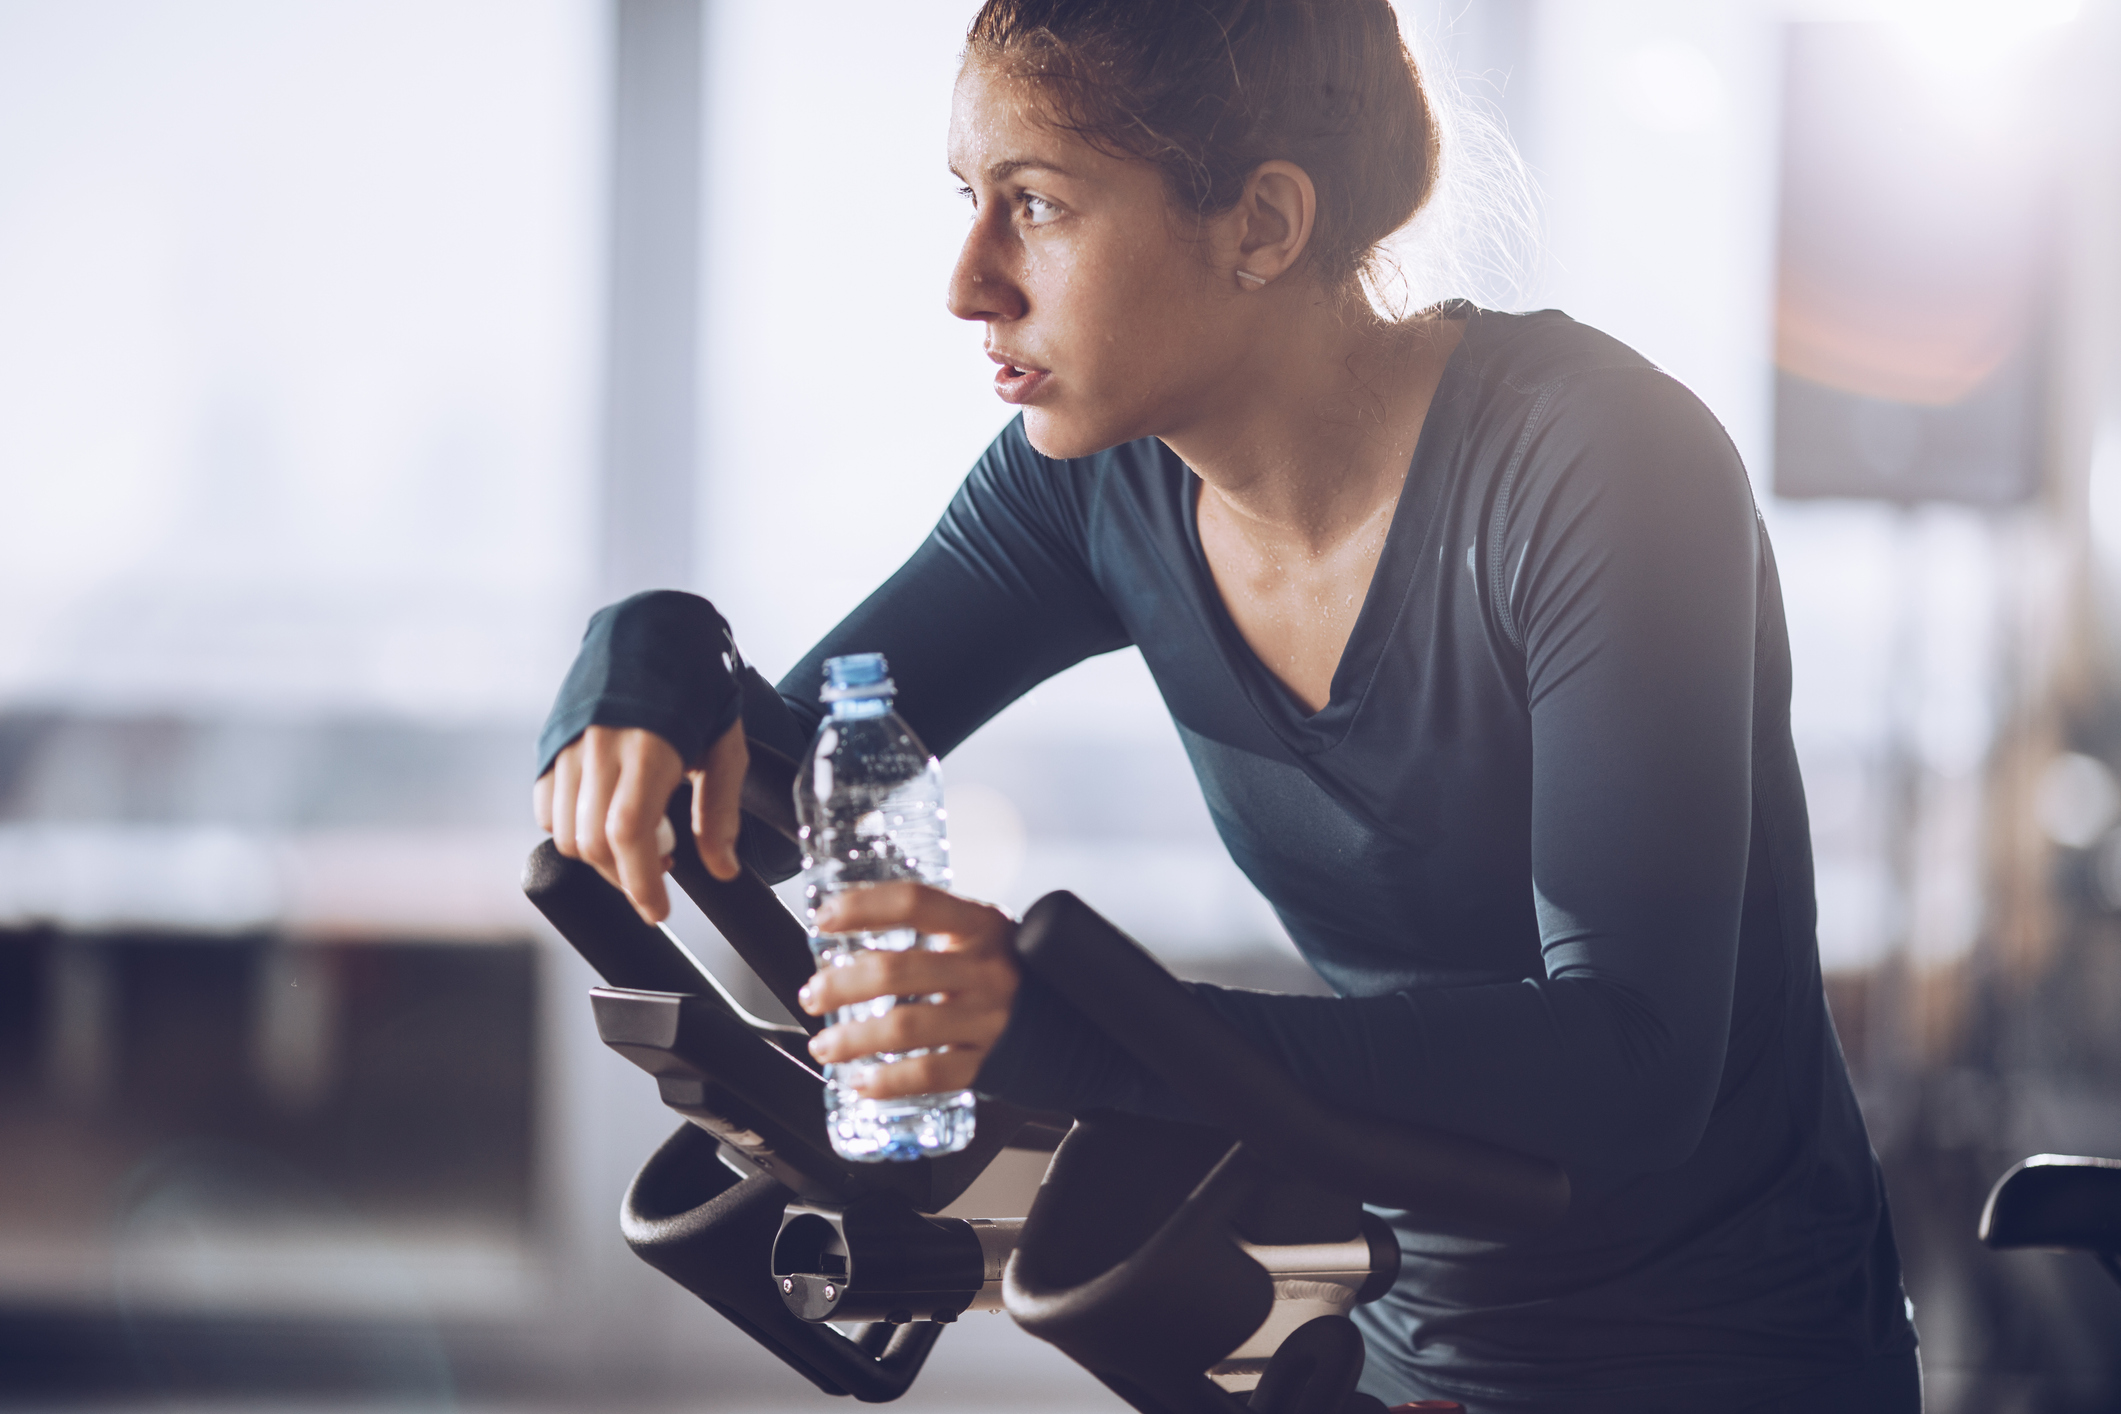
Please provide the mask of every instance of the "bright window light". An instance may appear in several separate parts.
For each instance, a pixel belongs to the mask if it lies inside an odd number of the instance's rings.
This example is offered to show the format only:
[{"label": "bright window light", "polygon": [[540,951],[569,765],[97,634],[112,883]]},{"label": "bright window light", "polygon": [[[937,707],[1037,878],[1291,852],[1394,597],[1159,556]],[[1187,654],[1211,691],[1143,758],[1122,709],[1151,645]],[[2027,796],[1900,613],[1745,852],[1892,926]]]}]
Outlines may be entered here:
[{"label": "bright window light", "polygon": [[1889,20],[1915,54],[1944,73],[1961,75],[1988,68],[2007,58],[2028,39],[2074,20],[2081,9],[2081,0],[2015,0],[2011,3],[1997,3],[1993,0],[1929,0],[1904,7]]},{"label": "bright window light", "polygon": [[1663,38],[1646,43],[1634,51],[1625,67],[1625,102],[1630,115],[1644,128],[1659,132],[1688,133],[1710,128],[1722,119],[1726,109],[1725,82],[1715,63],[1698,47],[1679,39]]},{"label": "bright window light", "polygon": [[2078,18],[2083,8],[2082,0],[1787,0],[1782,9],[1785,18],[1797,21],[1880,23],[1893,26],[1911,53],[1943,76],[1960,77],[2010,61],[2031,41]]},{"label": "bright window light", "polygon": [[1905,36],[1910,46],[1936,62],[1952,68],[1976,68],[2007,56],[2025,41],[2074,20],[2084,9],[2084,0],[1787,0],[1782,9],[1784,19],[1892,25]]}]

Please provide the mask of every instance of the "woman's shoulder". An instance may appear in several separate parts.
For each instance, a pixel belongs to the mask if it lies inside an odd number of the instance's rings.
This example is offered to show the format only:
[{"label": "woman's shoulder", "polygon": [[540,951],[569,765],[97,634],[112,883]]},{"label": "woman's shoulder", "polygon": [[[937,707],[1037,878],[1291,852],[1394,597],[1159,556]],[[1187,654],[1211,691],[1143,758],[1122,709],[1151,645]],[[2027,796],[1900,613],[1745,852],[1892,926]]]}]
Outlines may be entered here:
[{"label": "woman's shoulder", "polygon": [[[1532,446],[1532,437],[1547,445],[1581,443],[1586,450],[1624,448],[1648,439],[1690,448],[1697,455],[1738,467],[1737,453],[1719,419],[1690,388],[1623,341],[1554,309],[1521,314],[1474,310],[1461,346],[1470,354],[1460,392],[1472,405],[1469,431],[1512,448]],[[1510,454],[1503,461],[1512,465],[1522,459]]]},{"label": "woman's shoulder", "polygon": [[1109,525],[1115,513],[1131,521],[1150,508],[1164,509],[1177,503],[1177,489],[1186,473],[1183,463],[1157,438],[1143,438],[1078,458],[1049,458],[1032,444],[1019,417],[1010,421],[995,437],[965,480],[937,528],[946,540],[970,543],[997,535],[1028,536],[1057,548],[1070,546],[1077,555],[1087,555],[1100,525]]},{"label": "woman's shoulder", "polygon": [[1620,340],[1555,309],[1513,313],[1467,307],[1464,342],[1475,381],[1495,389],[1532,396],[1583,375],[1627,371],[1662,373],[1650,360]]}]

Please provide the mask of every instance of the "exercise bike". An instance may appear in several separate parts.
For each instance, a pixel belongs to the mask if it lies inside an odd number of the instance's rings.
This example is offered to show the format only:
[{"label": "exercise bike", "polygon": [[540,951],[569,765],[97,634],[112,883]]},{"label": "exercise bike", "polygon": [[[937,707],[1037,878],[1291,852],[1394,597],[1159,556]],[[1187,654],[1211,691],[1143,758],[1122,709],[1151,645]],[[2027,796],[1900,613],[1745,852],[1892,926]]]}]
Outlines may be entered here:
[{"label": "exercise bike", "polygon": [[[646,924],[616,888],[545,841],[529,857],[524,892],[605,981],[590,997],[600,1039],[655,1078],[662,1101],[686,1120],[639,1170],[622,1203],[621,1230],[635,1254],[692,1292],[826,1394],[884,1403],[905,1394],[946,1327],[968,1311],[1006,1311],[1019,1327],[1061,1349],[1142,1414],[1384,1414],[1382,1401],[1356,1390],[1365,1354],[1349,1310],[1383,1295],[1398,1277],[1400,1253],[1393,1231],[1362,1205],[1391,1206],[1435,1231],[1498,1239],[1551,1227],[1568,1212],[1570,1183],[1560,1166],[1473,1140],[1323,1106],[1138,946],[1070,893],[1047,894],[1026,912],[1015,941],[1021,963],[1179,1095],[1206,1123],[1185,1125],[1105,1110],[1054,1116],[980,1097],[974,1141],[960,1153],[908,1163],[855,1164],[835,1156],[826,1137],[822,1078],[803,1043],[824,1024],[795,1003],[813,968],[806,930],[752,870],[719,882],[682,843],[671,875],[800,1026],[771,1025],[749,1014],[668,928]],[[743,796],[746,855],[794,847],[793,763],[755,741]],[[668,809],[678,840],[689,841],[689,791],[681,788]],[[1008,1191],[1010,1172],[1039,1176],[1030,1201]]]},{"label": "exercise bike", "polygon": [[1994,1250],[2038,1248],[2089,1253],[2116,1283],[2121,1283],[2121,1159],[2048,1154],[2038,1154],[2017,1163],[1998,1180],[1987,1197],[1977,1228],[1978,1239]]}]

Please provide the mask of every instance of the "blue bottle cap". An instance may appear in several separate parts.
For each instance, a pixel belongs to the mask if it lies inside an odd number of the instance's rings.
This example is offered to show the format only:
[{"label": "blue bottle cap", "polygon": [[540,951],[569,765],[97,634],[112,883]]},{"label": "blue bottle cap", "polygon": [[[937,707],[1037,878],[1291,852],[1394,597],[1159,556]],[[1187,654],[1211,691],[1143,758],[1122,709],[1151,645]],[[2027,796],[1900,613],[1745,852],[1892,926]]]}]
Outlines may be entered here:
[{"label": "blue bottle cap", "polygon": [[825,682],[821,691],[821,701],[828,702],[858,698],[887,697],[895,694],[895,685],[889,677],[885,656],[876,652],[831,657],[824,661]]}]

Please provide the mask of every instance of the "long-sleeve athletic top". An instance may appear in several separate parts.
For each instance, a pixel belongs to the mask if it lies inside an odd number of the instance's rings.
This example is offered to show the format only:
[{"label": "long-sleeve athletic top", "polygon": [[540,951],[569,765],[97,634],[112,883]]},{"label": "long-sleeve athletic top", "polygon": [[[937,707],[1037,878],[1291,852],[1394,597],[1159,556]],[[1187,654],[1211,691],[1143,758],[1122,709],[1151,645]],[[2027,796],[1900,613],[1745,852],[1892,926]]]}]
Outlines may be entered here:
[{"label": "long-sleeve athletic top", "polygon": [[[1790,663],[1775,568],[1739,458],[1718,423],[1689,391],[1620,343],[1554,312],[1517,317],[1454,305],[1467,327],[1435,394],[1372,582],[1321,711],[1308,712],[1248,648],[1219,597],[1197,533],[1198,478],[1154,438],[1066,462],[1040,456],[1014,422],[988,447],[925,545],[771,690],[740,663],[746,731],[800,755],[816,719],[822,659],[860,650],[887,654],[903,717],[942,754],[1035,684],[1089,656],[1136,645],[1161,689],[1224,843],[1335,997],[1288,996],[1202,986],[1196,990],[1322,1099],[1562,1161],[1575,1184],[1572,1214],[1558,1230],[1507,1244],[1435,1236],[1398,1221],[1405,1267],[1393,1293],[1360,1311],[1376,1388],[1418,1389],[1484,1408],[1723,1408],[1912,1348],[1883,1188],[1822,996],[1806,808],[1789,729]],[[717,616],[652,596],[601,615],[542,742],[548,758],[589,723],[655,726],[693,757],[738,711],[675,682],[731,646]],[[1006,1032],[979,1075],[981,1089],[1040,1107],[1186,1114],[1127,1054],[1028,978]],[[666,665],[685,633],[700,645],[689,668]]]}]

